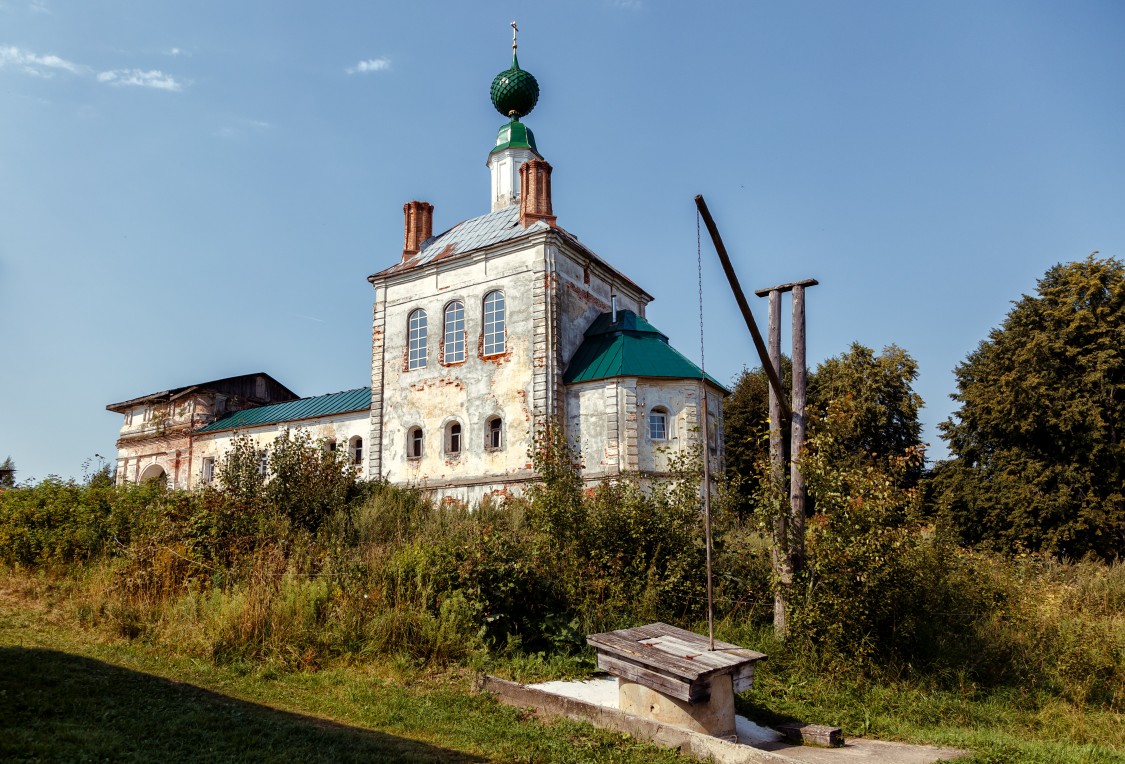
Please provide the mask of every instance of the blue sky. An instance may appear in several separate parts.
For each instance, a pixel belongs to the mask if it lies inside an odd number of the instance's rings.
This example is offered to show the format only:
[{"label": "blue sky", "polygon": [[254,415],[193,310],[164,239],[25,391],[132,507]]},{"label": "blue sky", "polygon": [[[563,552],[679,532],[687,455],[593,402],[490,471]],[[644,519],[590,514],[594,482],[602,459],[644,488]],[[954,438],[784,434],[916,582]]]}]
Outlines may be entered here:
[{"label": "blue sky", "polygon": [[[435,231],[489,210],[487,153],[503,120],[488,103],[488,84],[509,63],[511,19],[520,23],[520,62],[540,80],[541,102],[525,120],[552,166],[557,221],[655,296],[648,316],[687,356],[699,357],[694,194],[705,195],[747,290],[810,277],[821,281],[808,295],[809,366],[861,342],[877,349],[894,342],[916,357],[931,457],[945,453],[934,426],[952,411],[953,370],[1050,266],[1091,253],[1125,257],[1125,4],[1118,2],[657,2],[653,0],[590,0],[554,3],[0,0],[0,459],[11,454],[23,479],[77,475],[95,452],[112,458],[119,421],[104,405],[162,389],[263,370],[305,396],[368,384],[371,287],[364,278],[399,258],[403,203],[417,197],[435,204]],[[757,359],[704,232],[706,368],[723,381]]]}]

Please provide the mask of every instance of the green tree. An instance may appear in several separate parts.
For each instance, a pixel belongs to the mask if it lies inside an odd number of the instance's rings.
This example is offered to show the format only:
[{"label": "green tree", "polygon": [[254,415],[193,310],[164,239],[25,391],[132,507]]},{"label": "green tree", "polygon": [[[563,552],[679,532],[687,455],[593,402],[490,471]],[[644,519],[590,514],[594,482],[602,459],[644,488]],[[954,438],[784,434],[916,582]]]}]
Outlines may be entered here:
[{"label": "green tree", "polygon": [[9,455],[0,466],[0,487],[14,487],[15,483],[15,475],[16,469],[14,461]]},{"label": "green tree", "polygon": [[[876,464],[886,472],[892,472],[908,487],[916,485],[922,474],[922,459],[910,459],[905,467],[890,469],[891,461],[922,452],[921,427],[918,416],[923,401],[911,386],[917,376],[917,363],[906,351],[892,344],[876,355],[873,350],[854,342],[848,352],[824,361],[810,377],[807,413],[812,433],[830,430],[832,437],[825,439],[823,447],[833,449],[829,456],[841,464],[847,462],[849,466]],[[829,408],[835,406],[834,416],[828,416]]]},{"label": "green tree", "polygon": [[[753,506],[757,488],[756,472],[759,466],[767,462],[769,455],[768,428],[768,404],[769,384],[767,376],[760,366],[751,370],[744,368],[733,384],[731,394],[723,400],[723,431],[725,474],[738,506],[746,511]],[[782,362],[782,382],[787,391],[791,383],[791,360],[783,355]]]},{"label": "green tree", "polygon": [[960,408],[940,427],[953,458],[937,466],[931,488],[932,501],[950,517],[965,541],[1006,550],[1027,549],[1044,551],[1067,559],[1092,554],[1107,560],[1120,557],[1125,547],[1125,445],[1122,441],[1125,405],[1125,264],[1114,258],[1097,259],[1093,254],[1082,261],[1053,266],[1038,283],[1036,296],[1023,295],[997,329],[955,370]]},{"label": "green tree", "polygon": [[[810,436],[830,430],[831,438],[825,438],[821,447],[834,449],[830,457],[851,467],[874,464],[886,469],[891,461],[921,451],[921,427],[918,416],[923,401],[911,388],[917,376],[917,364],[906,351],[892,344],[880,353],[854,342],[847,352],[822,362],[809,376],[806,409]],[[727,476],[743,508],[753,507],[757,500],[758,484],[754,478],[758,468],[768,460],[768,380],[760,368],[742,371],[724,405],[724,438]],[[894,473],[907,486],[915,486],[922,474],[921,460],[911,459],[906,469],[896,467]],[[790,360],[783,357],[783,383],[788,391],[791,374]],[[828,417],[829,408],[835,406],[833,417]]]}]

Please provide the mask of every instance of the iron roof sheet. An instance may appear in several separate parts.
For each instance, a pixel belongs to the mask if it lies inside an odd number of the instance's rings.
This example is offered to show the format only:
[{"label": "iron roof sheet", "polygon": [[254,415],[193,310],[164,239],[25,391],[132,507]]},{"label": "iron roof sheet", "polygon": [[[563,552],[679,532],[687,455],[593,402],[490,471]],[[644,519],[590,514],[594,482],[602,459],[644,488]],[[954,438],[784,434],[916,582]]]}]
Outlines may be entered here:
[{"label": "iron roof sheet", "polygon": [[670,345],[666,337],[648,322],[631,311],[618,311],[618,320],[614,323],[609,313],[601,314],[586,332],[584,340],[572,358],[564,375],[564,382],[569,384],[618,377],[632,377],[706,379],[721,389],[727,389]]},{"label": "iron roof sheet", "polygon": [[196,434],[254,427],[291,421],[295,421],[341,414],[369,409],[371,404],[370,387],[300,399],[293,401],[237,411],[227,415],[195,431]]},{"label": "iron roof sheet", "polygon": [[463,221],[443,233],[426,240],[417,254],[374,275],[387,275],[415,268],[433,262],[450,258],[498,243],[515,239],[543,230],[550,230],[550,226],[542,220],[536,221],[525,228],[520,223],[520,211],[518,206],[514,205],[497,211]]}]

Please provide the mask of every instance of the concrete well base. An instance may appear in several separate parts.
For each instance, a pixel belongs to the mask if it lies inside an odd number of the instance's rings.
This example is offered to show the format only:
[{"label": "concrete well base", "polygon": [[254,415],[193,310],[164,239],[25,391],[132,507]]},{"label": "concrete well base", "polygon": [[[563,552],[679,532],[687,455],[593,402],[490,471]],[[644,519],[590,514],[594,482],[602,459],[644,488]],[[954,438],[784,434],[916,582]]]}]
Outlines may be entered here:
[{"label": "concrete well base", "polygon": [[623,712],[666,724],[674,725],[697,732],[727,738],[736,735],[736,723],[732,680],[730,674],[717,676],[711,682],[710,701],[693,704],[662,694],[643,685],[618,677],[619,709]]}]

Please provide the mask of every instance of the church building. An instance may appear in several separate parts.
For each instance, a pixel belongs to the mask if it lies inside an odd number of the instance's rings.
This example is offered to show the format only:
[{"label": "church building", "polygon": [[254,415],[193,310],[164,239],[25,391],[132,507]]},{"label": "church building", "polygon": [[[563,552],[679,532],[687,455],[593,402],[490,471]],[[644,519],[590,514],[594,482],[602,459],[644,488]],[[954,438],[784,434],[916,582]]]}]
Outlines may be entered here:
[{"label": "church building", "polygon": [[118,480],[131,482],[162,474],[177,487],[190,488],[214,479],[215,464],[237,433],[251,436],[264,447],[285,429],[304,429],[329,448],[346,448],[361,477],[423,487],[439,497],[474,503],[487,496],[519,493],[534,477],[529,452],[537,432],[554,421],[562,425],[581,458],[584,477],[592,481],[628,474],[653,476],[666,472],[671,455],[700,446],[704,431],[710,433],[707,451],[717,464],[721,453],[721,400],[727,390],[668,344],[668,338],[645,319],[651,295],[559,225],[552,203],[552,167],[539,151],[532,131],[522,122],[539,100],[536,78],[519,66],[514,35],[512,65],[492,81],[491,103],[506,118],[487,157],[489,211],[434,235],[434,206],[418,200],[405,203],[402,253],[392,264],[368,277],[373,289],[371,387],[300,400],[267,375],[249,375],[274,383],[258,397],[236,396],[236,411],[206,405],[206,385],[191,388],[208,414],[159,441],[130,419],[149,396],[106,407],[127,417],[118,442]]}]

